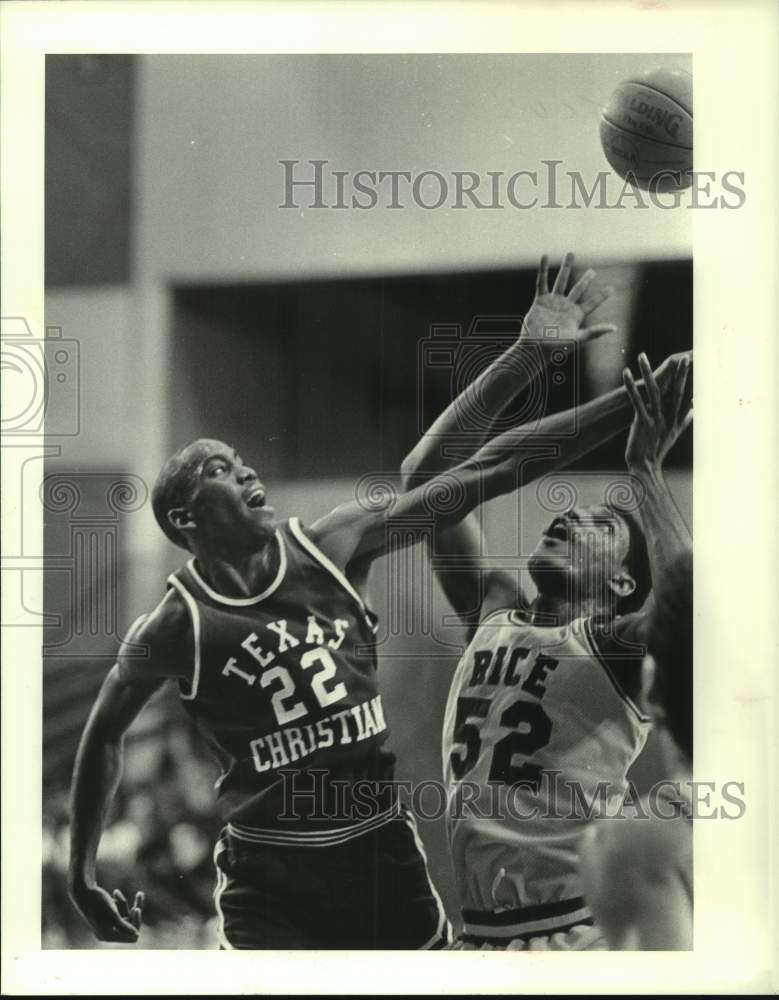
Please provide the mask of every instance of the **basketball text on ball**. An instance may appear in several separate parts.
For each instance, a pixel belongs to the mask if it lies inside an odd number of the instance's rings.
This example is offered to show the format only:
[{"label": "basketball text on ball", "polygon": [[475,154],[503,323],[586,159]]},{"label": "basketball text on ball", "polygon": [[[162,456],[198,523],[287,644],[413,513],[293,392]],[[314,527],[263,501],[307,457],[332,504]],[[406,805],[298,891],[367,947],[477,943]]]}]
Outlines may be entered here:
[{"label": "basketball text on ball", "polygon": [[601,143],[608,162],[621,177],[641,188],[654,188],[660,191],[679,190],[690,186],[692,166],[692,78],[690,74],[660,67],[642,75],[622,82],[614,91],[602,111],[600,121]]},{"label": "basketball text on ball", "polygon": [[636,114],[646,117],[654,124],[662,126],[666,133],[673,138],[677,137],[682,117],[677,113],[671,113],[666,109],[654,106],[643,100],[631,98],[627,107]]}]

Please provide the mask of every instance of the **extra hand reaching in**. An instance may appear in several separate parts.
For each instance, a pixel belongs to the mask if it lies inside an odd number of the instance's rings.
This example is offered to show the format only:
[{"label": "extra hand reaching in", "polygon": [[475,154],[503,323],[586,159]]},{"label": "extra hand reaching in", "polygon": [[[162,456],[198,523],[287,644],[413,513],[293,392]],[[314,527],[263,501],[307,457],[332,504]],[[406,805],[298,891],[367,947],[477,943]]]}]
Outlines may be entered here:
[{"label": "extra hand reaching in", "polygon": [[626,464],[631,471],[659,470],[668,452],[692,420],[692,411],[687,392],[687,383],[692,360],[691,352],[670,357],[658,370],[657,375],[653,373],[645,354],[640,354],[638,360],[645,387],[646,402],[642,397],[629,369],[623,371],[623,381],[634,408],[635,415],[630,431],[626,449]]},{"label": "extra hand reaching in", "polygon": [[[523,324],[520,343],[554,346],[561,340],[572,340],[580,345],[608,333],[614,332],[616,328],[613,324],[603,323],[585,327],[584,322],[611,294],[613,289],[609,287],[596,290],[590,289],[596,272],[591,269],[587,270],[566,295],[566,287],[569,281],[573,264],[573,254],[567,252],[551,290],[548,285],[548,259],[545,254],[541,259],[536,282],[536,296]],[[549,336],[549,331],[557,331],[553,335]]]}]

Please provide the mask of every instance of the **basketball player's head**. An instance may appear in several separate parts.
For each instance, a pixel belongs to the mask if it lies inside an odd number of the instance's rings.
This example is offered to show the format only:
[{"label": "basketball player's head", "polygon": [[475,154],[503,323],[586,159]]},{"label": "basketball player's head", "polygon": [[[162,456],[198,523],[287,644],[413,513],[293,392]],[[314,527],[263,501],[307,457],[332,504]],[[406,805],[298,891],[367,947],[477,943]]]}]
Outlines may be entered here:
[{"label": "basketball player's head", "polygon": [[574,506],[564,514],[555,517],[543,533],[530,559],[529,570],[540,594],[565,600],[578,608],[587,608],[592,613],[621,614],[640,609],[652,588],[647,549],[642,529],[632,514],[606,504],[593,506]]},{"label": "basketball player's head", "polygon": [[661,606],[655,605],[650,613],[647,637],[648,652],[643,665],[643,689],[645,701],[656,723],[667,731],[686,762],[691,763],[693,748],[693,614],[692,555],[687,553],[678,558],[670,568],[668,598]]},{"label": "basketball player's head", "polygon": [[235,449],[222,442],[209,439],[198,439],[176,452],[162,467],[152,491],[152,504],[156,520],[165,534],[174,544],[194,552],[197,548],[226,553],[243,552],[263,545],[275,532],[275,517],[273,508],[267,506],[265,490],[253,469],[245,465]]}]

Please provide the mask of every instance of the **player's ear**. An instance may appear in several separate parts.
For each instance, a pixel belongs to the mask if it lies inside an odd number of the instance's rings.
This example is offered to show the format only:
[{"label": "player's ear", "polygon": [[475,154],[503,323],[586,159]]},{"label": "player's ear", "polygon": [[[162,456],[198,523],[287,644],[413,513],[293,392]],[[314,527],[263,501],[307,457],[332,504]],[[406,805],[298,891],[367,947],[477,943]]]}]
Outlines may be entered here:
[{"label": "player's ear", "polygon": [[175,508],[168,511],[167,517],[170,523],[178,530],[183,530],[196,527],[195,522],[191,513],[187,508]]},{"label": "player's ear", "polygon": [[632,575],[624,569],[622,569],[608,580],[608,585],[616,596],[620,598],[625,598],[634,592],[637,586],[636,582]]}]

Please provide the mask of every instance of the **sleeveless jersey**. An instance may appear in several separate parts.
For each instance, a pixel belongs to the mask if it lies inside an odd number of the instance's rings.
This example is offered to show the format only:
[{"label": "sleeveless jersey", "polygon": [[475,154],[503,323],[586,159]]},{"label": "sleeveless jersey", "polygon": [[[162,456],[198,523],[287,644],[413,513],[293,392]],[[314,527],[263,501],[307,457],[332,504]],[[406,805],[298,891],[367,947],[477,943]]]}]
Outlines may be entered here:
[{"label": "sleeveless jersey", "polygon": [[[585,618],[560,627],[530,625],[518,611],[506,610],[489,615],[479,626],[456,671],[447,704],[443,740],[443,762],[449,797],[449,835],[465,925],[465,940],[480,942],[550,934],[592,920],[582,897],[576,852],[589,807],[596,814],[623,798],[627,789],[626,772],[644,745],[650,722],[621,687],[615,671],[600,650],[600,633],[610,634],[604,623]],[[630,655],[636,667],[636,651]]]},{"label": "sleeveless jersey", "polygon": [[[328,779],[342,774],[375,779],[377,759],[382,776],[393,756],[376,752],[389,735],[377,686],[375,641],[376,621],[347,579],[308,537],[295,517],[277,529],[280,562],[276,577],[262,594],[249,598],[232,598],[216,593],[200,575],[194,559],[170,576],[167,582],[189,611],[195,645],[191,681],[180,683],[180,696],[224,770],[216,786],[225,818],[275,826],[283,805],[281,798],[282,772],[326,771]],[[310,780],[298,784],[302,790],[316,787]]]}]

